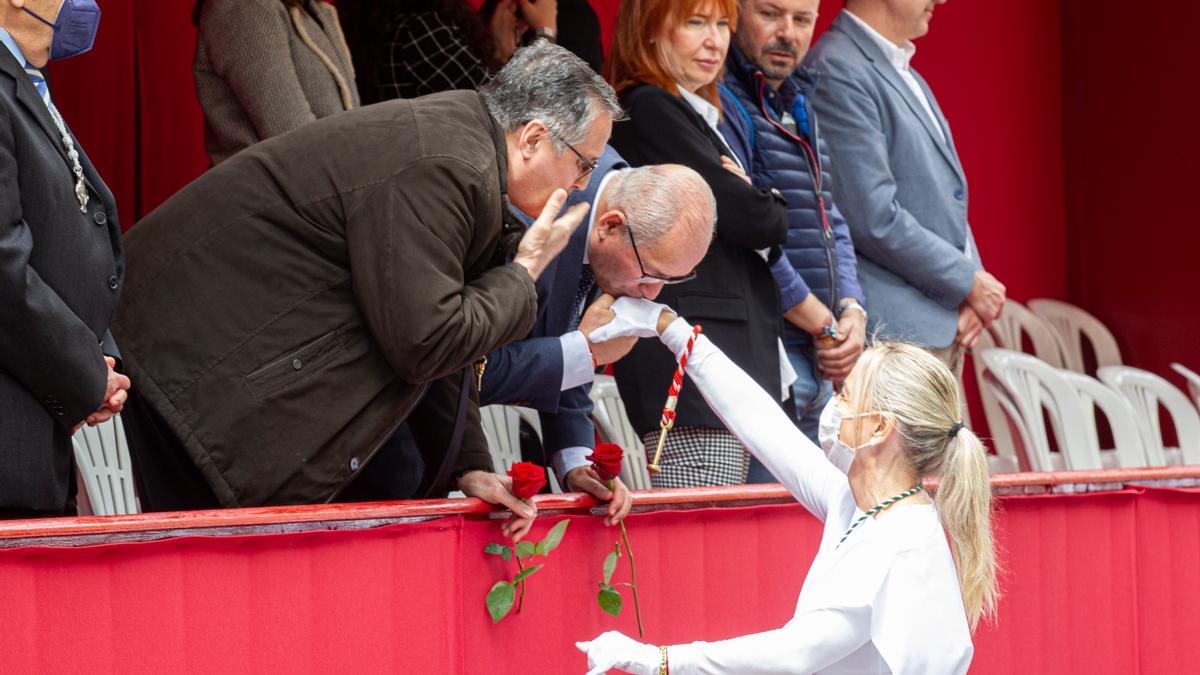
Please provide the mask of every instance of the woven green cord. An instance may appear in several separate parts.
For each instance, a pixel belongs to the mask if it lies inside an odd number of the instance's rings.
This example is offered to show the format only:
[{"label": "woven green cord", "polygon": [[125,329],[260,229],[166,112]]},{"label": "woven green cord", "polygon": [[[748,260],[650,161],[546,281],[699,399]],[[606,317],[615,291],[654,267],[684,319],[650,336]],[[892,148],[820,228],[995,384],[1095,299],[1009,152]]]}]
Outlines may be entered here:
[{"label": "woven green cord", "polygon": [[922,486],[919,484],[903,492],[885,500],[864,513],[864,515],[855,520],[839,541],[837,546],[840,546],[852,532],[864,522],[867,518],[871,517],[899,501],[916,494],[922,490]]}]

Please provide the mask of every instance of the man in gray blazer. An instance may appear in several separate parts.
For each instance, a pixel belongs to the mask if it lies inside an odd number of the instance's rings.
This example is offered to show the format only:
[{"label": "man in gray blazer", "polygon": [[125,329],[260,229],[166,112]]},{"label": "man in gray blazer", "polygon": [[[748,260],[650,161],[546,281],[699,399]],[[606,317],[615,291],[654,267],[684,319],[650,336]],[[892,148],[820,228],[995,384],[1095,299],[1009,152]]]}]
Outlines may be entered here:
[{"label": "man in gray blazer", "polygon": [[946,0],[847,0],[845,7],[811,52],[805,63],[822,77],[813,99],[834,161],[834,192],[849,226],[858,256],[858,270],[871,320],[870,329],[881,337],[914,341],[936,349],[952,368],[959,366],[961,350],[971,348],[982,330],[1000,315],[1006,288],[983,268],[967,218],[967,183],[948,124],[927,84],[908,64],[916,49],[911,41],[926,34],[935,7]]}]

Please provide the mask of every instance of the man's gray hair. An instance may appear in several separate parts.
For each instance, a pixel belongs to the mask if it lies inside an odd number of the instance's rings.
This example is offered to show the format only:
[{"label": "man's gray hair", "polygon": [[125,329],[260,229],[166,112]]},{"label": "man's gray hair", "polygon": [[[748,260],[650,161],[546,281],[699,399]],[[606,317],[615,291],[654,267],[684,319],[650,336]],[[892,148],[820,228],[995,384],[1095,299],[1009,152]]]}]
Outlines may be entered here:
[{"label": "man's gray hair", "polygon": [[582,60],[567,50],[544,40],[537,40],[530,45],[518,50],[508,62],[493,78],[478,89],[485,105],[507,134],[536,118],[548,128],[560,153],[566,149],[560,142],[575,144],[584,140],[590,127],[599,114],[607,114],[615,121],[623,118],[623,111],[612,87]]},{"label": "man's gray hair", "polygon": [[623,212],[639,246],[653,244],[662,238],[677,224],[691,235],[711,238],[715,230],[717,215],[715,198],[706,181],[694,170],[681,165],[665,164],[625,169],[616,172],[606,190],[605,207]]}]

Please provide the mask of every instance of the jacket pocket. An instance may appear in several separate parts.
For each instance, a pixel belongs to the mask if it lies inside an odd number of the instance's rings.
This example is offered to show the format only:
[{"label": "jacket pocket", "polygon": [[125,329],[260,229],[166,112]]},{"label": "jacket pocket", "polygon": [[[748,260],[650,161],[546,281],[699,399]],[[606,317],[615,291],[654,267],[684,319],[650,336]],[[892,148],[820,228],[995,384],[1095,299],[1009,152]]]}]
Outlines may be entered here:
[{"label": "jacket pocket", "polygon": [[251,391],[257,399],[261,400],[277,390],[305,377],[321,367],[335,357],[341,347],[340,330],[334,330],[291,352],[279,357],[244,377]]},{"label": "jacket pocket", "polygon": [[748,321],[748,312],[744,301],[740,298],[732,296],[698,295],[681,295],[678,300],[678,311],[680,315],[692,322],[696,319],[705,318],[732,321]]}]

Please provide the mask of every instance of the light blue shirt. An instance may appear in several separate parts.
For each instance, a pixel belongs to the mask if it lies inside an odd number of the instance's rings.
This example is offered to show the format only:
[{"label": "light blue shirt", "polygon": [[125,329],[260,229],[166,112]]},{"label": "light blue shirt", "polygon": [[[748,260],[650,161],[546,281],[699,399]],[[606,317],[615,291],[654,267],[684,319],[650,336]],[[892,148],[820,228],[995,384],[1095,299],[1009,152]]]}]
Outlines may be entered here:
[{"label": "light blue shirt", "polygon": [[12,53],[20,65],[24,68],[28,61],[23,52],[8,32],[4,29],[0,27],[0,40]]}]

